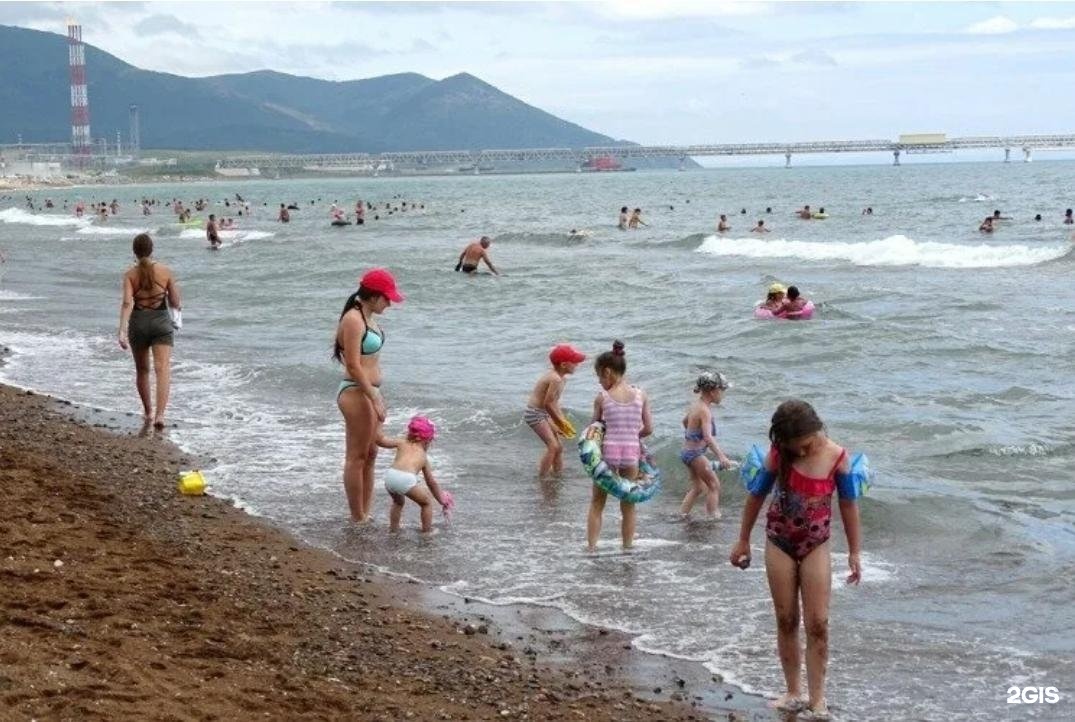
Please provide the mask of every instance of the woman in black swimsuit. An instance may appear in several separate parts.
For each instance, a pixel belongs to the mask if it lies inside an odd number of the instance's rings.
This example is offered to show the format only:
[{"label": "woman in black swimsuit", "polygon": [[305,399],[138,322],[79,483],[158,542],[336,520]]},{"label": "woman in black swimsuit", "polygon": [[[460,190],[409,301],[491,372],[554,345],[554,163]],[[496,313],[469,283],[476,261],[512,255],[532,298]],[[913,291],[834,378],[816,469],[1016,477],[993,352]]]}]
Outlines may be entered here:
[{"label": "woman in black swimsuit", "polygon": [[[181,310],[180,290],[169,268],[151,260],[153,243],[149,235],[142,233],[133,240],[133,252],[139,262],[124,274],[118,336],[119,345],[124,349],[131,349],[136,368],[136,384],[143,407],[145,424],[152,422],[156,428],[162,429],[170,390],[170,365],[174,329],[169,309]],[[150,402],[149,362],[151,354],[156,377],[156,415]]]}]

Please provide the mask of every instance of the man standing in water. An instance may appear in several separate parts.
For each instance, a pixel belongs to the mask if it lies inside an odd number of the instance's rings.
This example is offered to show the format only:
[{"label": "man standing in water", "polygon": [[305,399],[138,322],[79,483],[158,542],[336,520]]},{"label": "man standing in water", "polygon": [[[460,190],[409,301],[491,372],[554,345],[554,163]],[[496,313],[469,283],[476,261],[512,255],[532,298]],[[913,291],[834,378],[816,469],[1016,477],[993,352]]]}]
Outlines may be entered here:
[{"label": "man standing in water", "polygon": [[488,249],[491,244],[491,239],[487,236],[482,236],[479,241],[468,244],[460,255],[455,270],[470,274],[477,272],[479,262],[484,261],[494,275],[500,275],[489,258]]},{"label": "man standing in water", "polygon": [[628,207],[624,205],[621,209],[619,216],[618,225],[618,230],[627,230],[629,217],[628,212]]},{"label": "man standing in water", "polygon": [[719,221],[717,227],[717,231],[722,233],[731,230],[731,226],[728,222],[725,214],[720,214]]},{"label": "man standing in water", "polygon": [[206,237],[210,244],[210,249],[218,249],[221,244],[216,220],[214,214],[210,214],[206,227]]}]

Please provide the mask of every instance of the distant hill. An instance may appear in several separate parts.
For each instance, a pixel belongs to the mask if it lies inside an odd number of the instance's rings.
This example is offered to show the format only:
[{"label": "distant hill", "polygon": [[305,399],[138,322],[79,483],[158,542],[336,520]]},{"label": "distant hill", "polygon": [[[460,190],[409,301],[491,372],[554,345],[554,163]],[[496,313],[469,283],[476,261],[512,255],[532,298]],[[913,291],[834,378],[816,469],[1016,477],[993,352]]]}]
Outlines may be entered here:
[{"label": "distant hill", "polygon": [[[142,147],[199,150],[251,150],[300,153],[543,147],[573,147],[620,144],[612,139],[537,109],[466,73],[437,81],[413,72],[345,82],[327,81],[269,71],[191,78],[140,69],[87,44],[86,59],[93,136],[113,138],[117,130],[127,137],[129,104],[140,106]],[[66,37],[61,35],[0,25],[0,143],[12,143],[20,133],[24,142],[62,142],[71,138]]]}]

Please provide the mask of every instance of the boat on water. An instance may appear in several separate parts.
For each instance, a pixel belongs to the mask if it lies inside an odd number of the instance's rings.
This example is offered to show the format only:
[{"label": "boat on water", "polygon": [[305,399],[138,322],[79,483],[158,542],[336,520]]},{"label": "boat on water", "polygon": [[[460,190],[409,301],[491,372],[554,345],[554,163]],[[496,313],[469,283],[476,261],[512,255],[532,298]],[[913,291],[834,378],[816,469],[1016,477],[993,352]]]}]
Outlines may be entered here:
[{"label": "boat on water", "polygon": [[637,170],[633,167],[625,167],[616,157],[609,155],[595,156],[585,161],[579,168],[579,172],[629,172]]}]

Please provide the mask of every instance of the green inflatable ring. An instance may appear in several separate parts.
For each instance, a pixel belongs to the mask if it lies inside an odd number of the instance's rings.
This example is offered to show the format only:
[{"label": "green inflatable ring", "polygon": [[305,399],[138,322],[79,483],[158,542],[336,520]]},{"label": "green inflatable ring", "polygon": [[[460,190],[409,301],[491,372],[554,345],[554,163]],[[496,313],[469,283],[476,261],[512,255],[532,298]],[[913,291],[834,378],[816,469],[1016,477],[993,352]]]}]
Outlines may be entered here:
[{"label": "green inflatable ring", "polygon": [[622,478],[603,461],[601,452],[605,426],[603,422],[597,421],[588,426],[579,437],[578,448],[581,462],[596,486],[616,498],[633,504],[645,502],[651,499],[661,491],[662,477],[660,470],[655,467],[651,455],[643,448],[643,457],[639,465],[643,478],[639,480],[630,480]]}]

